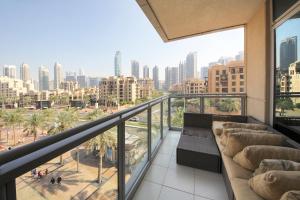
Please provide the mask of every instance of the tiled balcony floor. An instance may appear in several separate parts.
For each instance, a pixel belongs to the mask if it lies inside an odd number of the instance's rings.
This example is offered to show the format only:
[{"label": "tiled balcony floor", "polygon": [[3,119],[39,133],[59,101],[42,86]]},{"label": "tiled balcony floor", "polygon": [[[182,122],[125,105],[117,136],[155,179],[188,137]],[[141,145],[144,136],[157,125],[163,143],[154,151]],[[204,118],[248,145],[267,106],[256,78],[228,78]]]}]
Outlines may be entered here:
[{"label": "tiled balcony floor", "polygon": [[170,131],[164,141],[157,155],[135,195],[134,200],[209,200],[228,200],[223,178],[221,174],[205,171],[183,166],[176,163],[176,147],[180,136],[180,132]]}]

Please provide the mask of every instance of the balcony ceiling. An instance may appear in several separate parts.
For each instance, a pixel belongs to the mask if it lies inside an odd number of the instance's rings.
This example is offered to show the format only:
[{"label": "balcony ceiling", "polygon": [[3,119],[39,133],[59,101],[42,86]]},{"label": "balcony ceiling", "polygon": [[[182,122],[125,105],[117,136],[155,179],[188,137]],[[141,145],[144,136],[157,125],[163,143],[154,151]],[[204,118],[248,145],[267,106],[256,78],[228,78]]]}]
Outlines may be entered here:
[{"label": "balcony ceiling", "polygon": [[207,33],[221,30],[228,29],[246,24],[256,12],[259,6],[265,0],[137,0],[137,2],[161,37],[165,42]]}]

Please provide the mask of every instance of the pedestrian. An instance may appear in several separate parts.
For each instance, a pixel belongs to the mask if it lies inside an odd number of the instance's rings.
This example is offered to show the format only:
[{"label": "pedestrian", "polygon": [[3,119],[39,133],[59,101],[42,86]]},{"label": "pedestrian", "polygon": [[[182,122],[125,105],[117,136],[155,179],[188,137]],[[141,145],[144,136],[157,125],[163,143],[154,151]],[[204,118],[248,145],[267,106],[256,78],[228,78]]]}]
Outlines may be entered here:
[{"label": "pedestrian", "polygon": [[40,171],[38,171],[38,178],[40,178],[41,180],[42,176],[42,172]]},{"label": "pedestrian", "polygon": [[55,183],[55,180],[53,176],[50,181],[52,185],[53,184]]},{"label": "pedestrian", "polygon": [[57,179],[57,183],[60,184],[61,184],[62,178],[59,176]]},{"label": "pedestrian", "polygon": [[45,175],[48,175],[48,169],[45,170]]},{"label": "pedestrian", "polygon": [[32,175],[33,176],[37,175],[36,174],[36,168],[31,171]]}]

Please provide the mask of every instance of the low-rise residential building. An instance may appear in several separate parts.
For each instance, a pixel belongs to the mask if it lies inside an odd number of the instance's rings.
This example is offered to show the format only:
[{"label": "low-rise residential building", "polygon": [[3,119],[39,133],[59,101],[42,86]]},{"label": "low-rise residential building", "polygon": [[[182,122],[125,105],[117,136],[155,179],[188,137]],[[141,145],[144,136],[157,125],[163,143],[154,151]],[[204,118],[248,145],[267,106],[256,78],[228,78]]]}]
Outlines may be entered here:
[{"label": "low-rise residential building", "polygon": [[292,63],[289,67],[289,92],[300,92],[300,61],[299,61]]},{"label": "low-rise residential building", "polygon": [[197,79],[192,79],[184,81],[183,86],[183,90],[184,94],[196,94],[205,93],[207,92],[207,88],[205,80]]},{"label": "low-rise residential building", "polygon": [[140,79],[138,80],[139,94],[138,98],[144,99],[151,98],[153,93],[154,88],[154,84],[153,80],[148,78],[143,78],[145,79]]},{"label": "low-rise residential building", "polygon": [[25,83],[23,80],[12,78],[10,78],[6,76],[0,76],[0,96],[1,96],[5,98],[12,98],[19,97],[21,93],[22,94],[26,94],[31,91],[35,92],[34,91],[34,87],[33,83],[29,81],[25,81]]},{"label": "low-rise residential building", "polygon": [[246,91],[246,75],[245,70],[246,72],[245,66],[243,61],[231,61],[225,65],[221,64],[217,64],[213,66],[209,67],[208,74],[208,92],[211,93],[245,93]]}]

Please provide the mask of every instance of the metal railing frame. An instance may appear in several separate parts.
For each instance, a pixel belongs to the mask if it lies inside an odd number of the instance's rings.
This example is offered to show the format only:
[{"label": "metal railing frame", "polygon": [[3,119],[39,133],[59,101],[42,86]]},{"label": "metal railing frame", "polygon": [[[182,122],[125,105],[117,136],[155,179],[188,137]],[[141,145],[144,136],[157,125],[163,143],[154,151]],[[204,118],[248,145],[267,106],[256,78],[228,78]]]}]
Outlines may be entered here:
[{"label": "metal railing frame", "polygon": [[[241,98],[242,110],[242,115],[246,114],[246,94],[199,94],[197,95],[171,95],[163,96],[145,103],[139,105],[113,114],[100,119],[65,131],[57,135],[51,136],[29,144],[1,153],[0,154],[0,200],[16,200],[16,187],[15,182],[16,178],[29,171],[41,165],[74,148],[116,126],[117,126],[117,139],[118,143],[117,150],[118,185],[118,199],[124,200],[127,199],[132,199],[134,194],[143,178],[153,159],[157,153],[164,138],[164,134],[163,130],[164,126],[164,101],[168,101],[167,125],[170,130],[175,129],[171,123],[171,98],[200,98],[200,112],[204,114],[204,98]],[[125,174],[125,121],[145,111],[147,112],[147,131],[148,145],[147,143],[148,157],[147,162],[135,180],[131,188],[126,191]],[[152,133],[151,129],[152,123],[152,107],[159,104],[160,106],[160,139],[154,151],[152,151],[152,142],[151,137]]]}]

